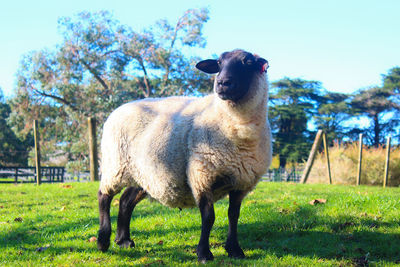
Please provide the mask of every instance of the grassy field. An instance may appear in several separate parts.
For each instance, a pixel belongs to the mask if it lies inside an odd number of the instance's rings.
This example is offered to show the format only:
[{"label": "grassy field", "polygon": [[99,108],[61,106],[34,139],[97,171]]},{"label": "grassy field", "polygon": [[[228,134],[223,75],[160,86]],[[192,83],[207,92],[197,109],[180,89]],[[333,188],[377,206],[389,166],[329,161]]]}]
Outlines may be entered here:
[{"label": "grassy field", "polygon": [[[317,185],[307,185],[261,182],[253,193],[246,198],[242,207],[238,230],[241,245],[248,257],[243,260],[235,260],[228,258],[223,248],[227,230],[227,198],[215,205],[216,219],[210,240],[215,259],[209,266],[233,265],[253,266],[394,266],[400,263],[400,188],[390,188]],[[135,249],[121,249],[112,243],[110,250],[104,254],[98,251],[92,237],[97,236],[98,218],[96,195],[98,183],[74,183],[72,184],[44,184],[39,187],[33,184],[15,185],[0,185],[0,266],[88,266],[93,265],[116,266],[161,266],[186,266],[197,265],[195,250],[200,234],[200,216],[197,209],[178,210],[166,208],[155,202],[145,200],[136,207],[131,225],[136,245]],[[117,213],[117,199],[112,204],[111,213],[114,231],[111,238],[114,239]],[[316,203],[315,198],[327,203]]]}]

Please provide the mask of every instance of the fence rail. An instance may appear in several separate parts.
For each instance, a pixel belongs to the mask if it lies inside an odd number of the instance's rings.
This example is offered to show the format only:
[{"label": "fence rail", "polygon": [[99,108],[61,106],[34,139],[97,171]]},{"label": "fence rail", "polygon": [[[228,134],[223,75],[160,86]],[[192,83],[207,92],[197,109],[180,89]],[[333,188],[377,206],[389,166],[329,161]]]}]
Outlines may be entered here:
[{"label": "fence rail", "polygon": [[[41,167],[42,181],[44,183],[69,182],[85,182],[90,181],[89,171],[71,174],[66,172],[64,167]],[[0,183],[36,183],[36,167],[0,167]],[[262,177],[262,181],[273,182],[298,182],[300,181],[303,170],[298,168],[286,169],[280,168],[270,170]]]},{"label": "fence rail", "polygon": [[[37,183],[36,167],[0,167],[0,183]],[[65,168],[63,167],[41,167],[41,182],[46,183],[64,182]]]},{"label": "fence rail", "polygon": [[281,168],[277,169],[272,169],[268,170],[268,172],[262,176],[262,181],[273,182],[296,182],[296,183],[300,182],[303,171],[303,169],[296,168],[288,169]]}]

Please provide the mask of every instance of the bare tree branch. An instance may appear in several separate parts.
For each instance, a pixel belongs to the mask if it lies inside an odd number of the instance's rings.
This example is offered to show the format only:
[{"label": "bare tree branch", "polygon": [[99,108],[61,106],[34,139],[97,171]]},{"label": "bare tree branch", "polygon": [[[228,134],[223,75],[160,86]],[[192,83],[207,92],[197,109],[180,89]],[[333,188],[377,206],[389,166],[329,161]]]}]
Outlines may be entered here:
[{"label": "bare tree branch", "polygon": [[148,82],[148,78],[146,77],[148,77],[146,68],[145,68],[143,60],[140,57],[140,60],[138,59],[140,65],[143,71],[144,75],[143,79],[144,81],[144,83],[146,87],[146,91],[145,96],[148,97],[150,96],[150,87]]},{"label": "bare tree branch", "polygon": [[95,78],[103,87],[105,90],[109,90],[109,88],[105,81],[100,77],[94,69],[90,67],[91,66],[84,61],[85,60],[80,59],[79,60],[88,70]]},{"label": "bare tree branch", "polygon": [[51,98],[66,105],[72,109],[72,110],[77,111],[79,110],[69,101],[62,97],[46,93],[37,89],[33,88],[34,92],[42,96]]}]

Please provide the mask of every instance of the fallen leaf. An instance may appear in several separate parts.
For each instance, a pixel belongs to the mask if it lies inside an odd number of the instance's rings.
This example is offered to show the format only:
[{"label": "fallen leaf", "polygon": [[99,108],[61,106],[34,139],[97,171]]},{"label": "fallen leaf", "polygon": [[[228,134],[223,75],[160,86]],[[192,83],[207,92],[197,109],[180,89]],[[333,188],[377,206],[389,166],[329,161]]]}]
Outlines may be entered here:
[{"label": "fallen leaf", "polygon": [[163,245],[164,242],[161,240],[156,244],[161,245]]},{"label": "fallen leaf", "polygon": [[62,211],[66,210],[66,206],[62,206],[60,210],[61,211]]},{"label": "fallen leaf", "polygon": [[0,208],[4,208],[4,206],[2,205],[0,205]]},{"label": "fallen leaf", "polygon": [[72,188],[72,185],[68,184],[63,184],[61,185],[60,186],[60,187],[65,188]]},{"label": "fallen leaf", "polygon": [[24,218],[18,217],[13,220],[16,222],[21,222],[24,220],[22,219]]},{"label": "fallen leaf", "polygon": [[97,240],[98,239],[94,236],[93,236],[89,239],[89,242],[93,243],[91,242],[96,242]]},{"label": "fallen leaf", "polygon": [[324,204],[328,201],[325,199],[315,199],[309,202],[310,205]]},{"label": "fallen leaf", "polygon": [[112,204],[114,206],[119,206],[119,199],[115,199]]}]

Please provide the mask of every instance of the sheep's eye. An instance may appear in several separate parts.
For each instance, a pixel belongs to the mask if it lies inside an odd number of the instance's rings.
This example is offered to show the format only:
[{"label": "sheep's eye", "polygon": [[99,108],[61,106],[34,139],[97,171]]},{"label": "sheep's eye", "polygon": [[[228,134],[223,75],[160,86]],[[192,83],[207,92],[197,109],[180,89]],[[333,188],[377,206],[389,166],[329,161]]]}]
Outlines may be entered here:
[{"label": "sheep's eye", "polygon": [[253,65],[254,61],[253,63],[253,60],[249,60],[251,59],[247,60],[246,60],[244,64],[249,66]]}]

